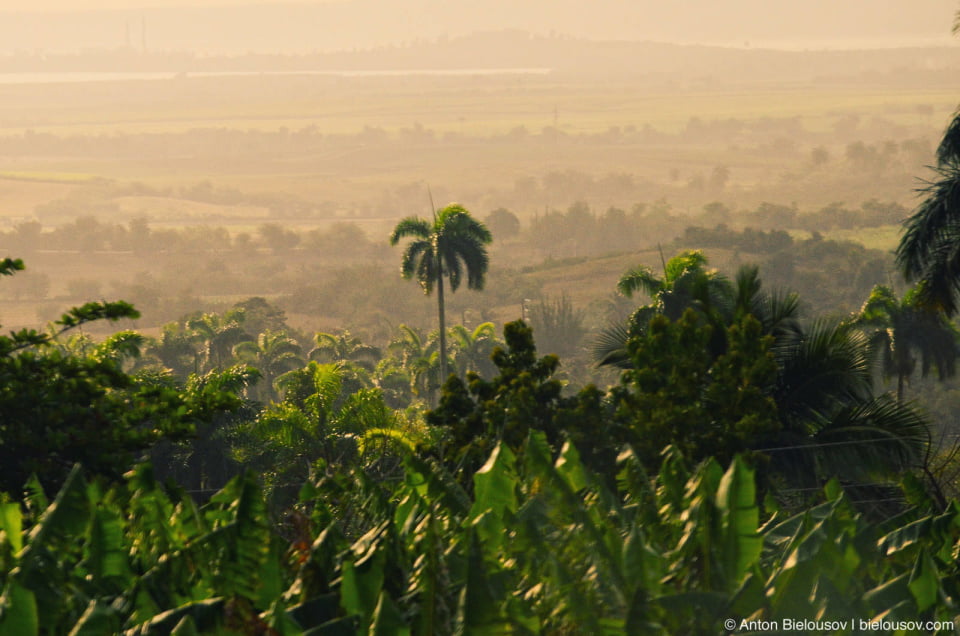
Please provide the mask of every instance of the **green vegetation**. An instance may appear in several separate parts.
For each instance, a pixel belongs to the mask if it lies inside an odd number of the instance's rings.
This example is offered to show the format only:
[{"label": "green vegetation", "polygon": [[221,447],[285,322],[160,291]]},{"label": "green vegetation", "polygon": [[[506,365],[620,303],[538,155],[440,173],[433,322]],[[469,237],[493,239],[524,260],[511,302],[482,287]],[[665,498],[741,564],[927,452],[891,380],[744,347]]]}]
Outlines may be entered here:
[{"label": "green vegetation", "polygon": [[404,278],[416,278],[426,294],[430,294],[436,285],[439,313],[440,359],[440,376],[446,378],[448,365],[444,295],[444,276],[448,280],[451,292],[457,290],[465,271],[468,289],[483,289],[489,261],[485,245],[492,241],[492,236],[483,224],[473,218],[462,206],[452,204],[434,213],[433,224],[416,217],[407,217],[397,225],[390,237],[390,244],[395,245],[403,238],[411,237],[415,239],[406,246],[401,263],[401,273]]},{"label": "green vegetation", "polygon": [[[954,374],[960,336],[951,318],[958,292],[953,197],[959,118],[943,137],[939,175],[911,219],[895,260],[884,240],[907,215],[903,185],[930,149],[923,136],[934,106],[842,89],[850,101],[830,113],[790,115],[823,98],[780,86],[778,109],[709,91],[677,108],[679,88],[642,97],[660,105],[650,120],[599,129],[589,116],[563,121],[577,94],[559,79],[519,77],[517,87],[481,77],[503,108],[475,121],[350,123],[371,112],[355,112],[326,129],[243,128],[244,121],[283,111],[275,102],[241,100],[252,84],[221,80],[236,91],[201,98],[205,81],[181,83],[199,101],[155,133],[9,132],[3,140],[24,164],[0,175],[34,210],[0,230],[0,240],[26,257],[1,261],[3,312],[117,295],[133,302],[91,302],[66,311],[44,331],[19,327],[0,338],[0,634],[682,634],[727,633],[733,621],[837,621],[837,627],[806,632],[860,633],[851,620],[952,621],[960,611],[960,449]],[[472,175],[494,165],[510,178],[494,186],[450,181],[485,222],[453,203],[427,220],[395,213],[423,196],[422,176]],[[413,79],[391,98],[409,106],[423,85],[443,96],[437,103],[467,107],[460,81]],[[325,107],[383,109],[366,82],[344,82]],[[553,126],[517,121],[532,85],[553,108]],[[399,273],[437,295],[438,329],[429,302],[398,284],[393,246],[406,240]],[[223,100],[237,119],[222,128],[183,129]],[[706,104],[717,114],[733,107],[750,119],[705,120],[693,110]],[[72,120],[90,124],[99,87],[92,87]],[[80,179],[93,159],[114,179]],[[300,103],[300,119],[318,100],[313,86]],[[212,179],[187,182],[164,171],[206,174]],[[444,170],[423,171],[413,147]],[[391,173],[389,184],[359,176],[367,170]],[[920,283],[911,289],[893,277],[897,268]],[[277,91],[304,84],[277,78]],[[585,105],[611,97],[598,88]],[[69,274],[51,266],[69,257]],[[116,334],[101,325],[122,320]]]},{"label": "green vegetation", "polygon": [[[763,292],[757,268],[744,267],[732,281],[710,268],[703,253],[686,251],[665,263],[662,278],[646,267],[627,271],[618,286],[625,294],[645,290],[653,300],[630,316],[617,362],[625,368],[615,387],[565,390],[557,355],[538,357],[532,330],[522,322],[508,323],[500,346],[492,324],[449,329],[454,369],[434,410],[428,410],[441,380],[438,338],[403,324],[386,348],[372,347],[347,331],[315,334],[310,352],[281,311],[262,299],[250,299],[223,313],[196,314],[168,325],[156,340],[124,331],[98,344],[83,335],[66,339],[64,331],[95,319],[134,316],[127,304],[91,304],[68,313],[56,333],[12,335],[9,367],[44,358],[58,371],[29,378],[31,392],[43,392],[77,368],[87,383],[109,376],[113,384],[60,392],[63,407],[89,414],[130,438],[123,453],[102,444],[103,428],[89,447],[112,451],[109,464],[89,455],[64,456],[51,436],[35,437],[22,458],[63,457],[58,464],[24,463],[0,510],[0,631],[20,634],[91,633],[428,633],[479,632],[701,633],[723,630],[723,620],[952,620],[959,579],[953,554],[960,542],[960,512],[930,468],[930,425],[909,405],[874,387],[873,361],[886,356],[868,334],[890,321],[900,347],[910,350],[914,324],[897,322],[901,305],[888,291],[876,290],[856,321],[800,323],[796,296]],[[44,414],[52,430],[71,432],[62,409]],[[559,322],[571,320],[565,298],[546,312]],[[10,412],[3,422],[40,417]],[[20,261],[7,261],[6,274],[22,268]],[[13,429],[1,428],[5,452]],[[492,370],[480,361],[492,349]]]}]

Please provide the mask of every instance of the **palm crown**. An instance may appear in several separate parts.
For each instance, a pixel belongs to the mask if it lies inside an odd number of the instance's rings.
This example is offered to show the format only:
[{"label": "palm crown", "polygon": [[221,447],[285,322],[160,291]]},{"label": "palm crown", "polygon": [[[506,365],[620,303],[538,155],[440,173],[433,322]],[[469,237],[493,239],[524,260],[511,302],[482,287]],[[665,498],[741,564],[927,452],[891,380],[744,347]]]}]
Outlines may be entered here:
[{"label": "palm crown", "polygon": [[406,246],[401,263],[401,272],[404,278],[416,278],[426,293],[430,294],[442,275],[447,275],[452,291],[459,288],[465,271],[467,278],[467,286],[471,289],[482,289],[488,265],[488,257],[485,245],[492,241],[492,237],[485,225],[472,217],[467,210],[457,204],[451,204],[438,212],[432,224],[428,221],[418,217],[407,217],[397,225],[390,239],[391,245],[396,245],[402,238],[411,237],[415,239]]}]

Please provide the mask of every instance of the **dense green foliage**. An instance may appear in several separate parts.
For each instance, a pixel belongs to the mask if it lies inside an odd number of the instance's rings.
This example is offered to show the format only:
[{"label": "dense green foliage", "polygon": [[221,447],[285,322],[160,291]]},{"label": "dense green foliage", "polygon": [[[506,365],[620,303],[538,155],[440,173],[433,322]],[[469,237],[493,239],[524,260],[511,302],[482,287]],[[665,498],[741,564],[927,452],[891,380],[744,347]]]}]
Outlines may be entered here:
[{"label": "dense green foliage", "polygon": [[[198,424],[210,420],[216,413],[237,407],[236,396],[220,391],[214,383],[179,386],[174,378],[160,372],[129,375],[122,370],[125,360],[139,355],[143,337],[131,331],[119,332],[80,356],[57,345],[62,334],[96,320],[116,320],[139,316],[132,306],[123,302],[85,304],[64,314],[51,328],[51,334],[26,329],[0,338],[0,491],[17,494],[32,475],[48,488],[58,488],[75,463],[83,464],[94,473],[116,479],[161,439],[186,439]],[[6,259],[0,266],[0,273],[10,274],[23,268],[23,262]]]},{"label": "dense green foliage", "polygon": [[[552,450],[543,433],[533,432],[515,455],[506,444],[496,445],[466,491],[440,466],[408,456],[399,481],[372,480],[361,471],[337,471],[305,485],[287,523],[274,530],[255,479],[240,476],[199,509],[186,495],[165,492],[143,468],[129,474],[126,483],[107,490],[73,472],[51,505],[36,489],[23,510],[17,503],[0,505],[0,632],[19,634],[178,634],[195,633],[280,634],[593,633],[723,633],[723,620],[952,620],[960,581],[954,554],[960,543],[960,508],[931,513],[922,501],[899,516],[876,525],[857,513],[836,483],[826,485],[823,502],[797,515],[763,519],[757,506],[751,469],[735,459],[726,471],[710,460],[690,473],[677,449],[665,448],[662,471],[651,480],[629,448],[617,458],[617,481],[611,486],[582,464],[574,445]],[[851,627],[830,633],[856,633]]]}]

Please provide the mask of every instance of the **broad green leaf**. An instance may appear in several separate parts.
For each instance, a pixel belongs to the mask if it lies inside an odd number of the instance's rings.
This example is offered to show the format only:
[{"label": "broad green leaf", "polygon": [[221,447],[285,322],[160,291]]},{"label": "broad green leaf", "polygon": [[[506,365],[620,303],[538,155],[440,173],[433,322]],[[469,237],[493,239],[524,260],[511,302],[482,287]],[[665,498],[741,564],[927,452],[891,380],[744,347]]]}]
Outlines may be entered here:
[{"label": "broad green leaf", "polygon": [[72,541],[83,534],[89,518],[89,508],[86,485],[82,477],[79,466],[75,466],[68,476],[54,501],[44,512],[40,520],[29,533],[28,541],[20,560],[21,568],[25,575],[45,566],[47,561],[37,554],[48,549],[56,551],[58,541]]},{"label": "broad green leaf", "polygon": [[910,573],[904,573],[896,577],[888,580],[863,594],[863,598],[869,608],[873,610],[878,615],[882,615],[912,596],[908,585]]},{"label": "broad green leaf", "polygon": [[220,628],[224,622],[225,602],[224,598],[212,598],[186,604],[159,614],[150,620],[125,631],[123,636],[160,636],[169,634],[183,622],[185,618],[189,618],[196,630],[202,633],[213,632]]},{"label": "broad green leaf", "polygon": [[351,550],[358,558],[353,561],[345,561],[342,565],[341,594],[341,604],[349,614],[359,615],[363,624],[367,624],[378,602],[384,581],[384,566],[386,558],[383,542],[383,533],[386,529],[382,526],[372,530],[354,544]]},{"label": "broad green leaf", "polygon": [[410,636],[411,631],[398,608],[386,592],[382,591],[373,614],[370,632],[371,636]]},{"label": "broad green leaf", "polygon": [[763,539],[758,532],[759,512],[755,500],[755,484],[753,471],[747,467],[741,459],[736,458],[721,480],[716,498],[724,531],[723,549],[718,556],[728,575],[727,584],[732,589],[739,585],[749,568],[759,559],[763,545]]},{"label": "broad green leaf", "polygon": [[490,578],[491,570],[483,558],[483,551],[476,532],[471,529],[468,550],[466,582],[461,592],[457,613],[457,622],[465,634],[474,635],[502,633],[501,600],[495,592]]},{"label": "broad green leaf", "polygon": [[15,581],[10,581],[0,599],[0,634],[9,634],[19,636],[36,636],[39,632],[39,622],[37,602],[33,592],[21,586]]},{"label": "broad green leaf", "polygon": [[123,522],[117,511],[111,508],[99,507],[94,513],[89,533],[89,540],[87,546],[86,566],[95,581],[111,578],[118,579],[126,579],[129,573],[127,549],[124,542],[123,529]]},{"label": "broad green leaf", "polygon": [[518,481],[514,467],[516,460],[514,455],[505,443],[500,442],[493,451],[485,464],[473,475],[475,498],[469,517],[474,518],[485,512],[491,512],[501,518],[507,513],[515,513],[518,506],[516,492]]},{"label": "broad green leaf", "polygon": [[170,633],[170,636],[199,636],[200,632],[197,631],[196,625],[192,617],[188,615],[183,617]]},{"label": "broad green leaf", "polygon": [[952,505],[947,513],[942,515],[925,517],[896,529],[883,537],[878,542],[879,551],[884,555],[891,555],[900,551],[920,546],[926,543],[931,551],[943,557],[950,558],[949,551],[952,547],[957,526],[960,526],[960,515]]},{"label": "broad green leaf", "polygon": [[337,618],[339,611],[339,599],[336,593],[328,593],[311,599],[288,609],[287,614],[303,629],[308,629],[322,625]]},{"label": "broad green leaf", "polygon": [[922,550],[918,556],[908,583],[910,591],[917,604],[918,612],[924,612],[937,601],[939,589],[938,570],[926,551]]},{"label": "broad green leaf", "polygon": [[415,490],[424,500],[438,503],[455,515],[465,515],[469,512],[471,505],[470,498],[460,485],[443,466],[432,460],[425,460],[411,454],[403,458],[407,469],[406,479],[409,486]]},{"label": "broad green leaf", "polygon": [[10,544],[13,554],[19,553],[22,548],[22,516],[20,505],[14,501],[7,503],[0,503],[0,530],[2,530],[7,541]]},{"label": "broad green leaf", "polygon": [[587,487],[588,481],[586,472],[576,448],[568,441],[564,443],[555,465],[557,472],[569,485],[572,491],[577,492]]},{"label": "broad green leaf", "polygon": [[121,622],[117,609],[101,601],[94,600],[90,602],[86,610],[70,632],[68,636],[101,636],[105,634],[114,634],[120,632]]}]

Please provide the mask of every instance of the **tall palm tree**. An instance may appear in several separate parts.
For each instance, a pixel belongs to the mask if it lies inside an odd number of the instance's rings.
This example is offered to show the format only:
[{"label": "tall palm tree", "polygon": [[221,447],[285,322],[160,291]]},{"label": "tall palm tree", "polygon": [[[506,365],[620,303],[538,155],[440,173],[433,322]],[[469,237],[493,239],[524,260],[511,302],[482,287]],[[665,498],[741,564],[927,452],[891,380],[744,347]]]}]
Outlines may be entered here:
[{"label": "tall palm tree", "polygon": [[915,371],[918,361],[924,378],[935,366],[941,379],[952,376],[955,371],[958,352],[958,334],[943,314],[927,311],[918,303],[916,290],[911,290],[900,300],[888,286],[876,285],[853,323],[865,330],[875,355],[882,366],[882,375],[897,378],[897,402],[903,402],[905,384]]},{"label": "tall palm tree", "polygon": [[[904,232],[896,252],[896,262],[907,280],[917,282],[918,300],[928,309],[941,311],[950,317],[957,312],[960,293],[960,157],[955,154],[955,149],[950,148],[946,156],[940,155],[934,180],[928,182],[921,190],[925,196],[913,215],[905,221]],[[960,121],[951,126],[960,129]]]},{"label": "tall palm tree", "polygon": [[657,277],[649,268],[642,266],[632,269],[623,274],[617,284],[618,291],[625,296],[630,297],[641,290],[651,297],[658,313],[662,313],[672,320],[678,319],[687,307],[698,305],[705,309],[730,294],[730,282],[715,270],[706,268],[708,261],[700,250],[687,250],[665,262],[663,278]]},{"label": "tall palm tree", "polygon": [[486,245],[492,242],[492,235],[483,223],[473,218],[467,210],[458,204],[451,204],[434,213],[433,223],[418,217],[406,217],[396,226],[390,238],[390,245],[396,245],[401,239],[409,237],[413,239],[405,248],[401,263],[401,273],[404,278],[416,278],[426,294],[430,294],[436,285],[438,302],[441,376],[445,379],[447,375],[447,354],[444,297],[444,275],[448,278],[451,291],[457,290],[466,271],[467,288],[482,290],[489,262]]}]

